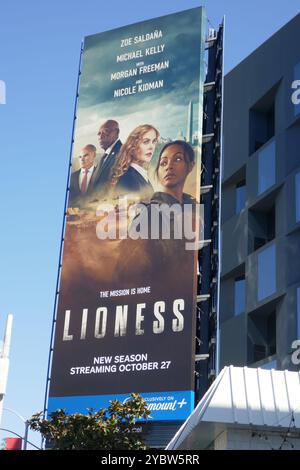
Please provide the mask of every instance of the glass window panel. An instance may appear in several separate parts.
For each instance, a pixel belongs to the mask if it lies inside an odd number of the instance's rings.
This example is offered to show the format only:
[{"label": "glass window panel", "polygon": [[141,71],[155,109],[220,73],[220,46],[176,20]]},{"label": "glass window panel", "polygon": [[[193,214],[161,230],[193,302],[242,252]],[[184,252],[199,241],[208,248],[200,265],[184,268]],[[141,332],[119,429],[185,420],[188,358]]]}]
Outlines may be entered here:
[{"label": "glass window panel", "polygon": [[276,254],[275,245],[273,244],[258,254],[258,301],[262,300],[276,292]]},{"label": "glass window panel", "polygon": [[273,369],[277,369],[277,360],[273,360],[275,361],[268,362],[262,365],[260,365],[260,368],[269,370]]},{"label": "glass window panel", "polygon": [[259,152],[258,157],[258,194],[260,195],[268,189],[275,184],[275,140],[273,140]]},{"label": "glass window panel", "polygon": [[236,187],[236,214],[238,214],[245,208],[246,198],[246,186],[244,185],[240,185]]},{"label": "glass window panel", "polygon": [[235,302],[234,311],[235,315],[239,315],[241,313],[245,312],[245,281],[244,277],[239,279],[235,280]]}]

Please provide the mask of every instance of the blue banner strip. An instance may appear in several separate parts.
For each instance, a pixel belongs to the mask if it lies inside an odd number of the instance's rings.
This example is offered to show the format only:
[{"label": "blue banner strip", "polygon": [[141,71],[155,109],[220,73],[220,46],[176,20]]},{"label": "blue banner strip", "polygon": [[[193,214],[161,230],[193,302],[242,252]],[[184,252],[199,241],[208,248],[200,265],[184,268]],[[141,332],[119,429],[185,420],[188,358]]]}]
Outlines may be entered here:
[{"label": "blue banner strip", "polygon": [[[151,413],[151,417],[150,421],[177,421],[184,420],[190,415],[194,408],[194,391],[172,391],[170,392],[163,392],[141,393],[141,395],[145,400]],[[49,397],[48,402],[48,415],[58,409],[63,409],[70,414],[77,412],[85,414],[91,409],[98,410],[101,408],[108,408],[110,400],[117,400],[123,403],[130,398],[130,394],[119,394],[115,395],[103,395],[81,396]]]}]

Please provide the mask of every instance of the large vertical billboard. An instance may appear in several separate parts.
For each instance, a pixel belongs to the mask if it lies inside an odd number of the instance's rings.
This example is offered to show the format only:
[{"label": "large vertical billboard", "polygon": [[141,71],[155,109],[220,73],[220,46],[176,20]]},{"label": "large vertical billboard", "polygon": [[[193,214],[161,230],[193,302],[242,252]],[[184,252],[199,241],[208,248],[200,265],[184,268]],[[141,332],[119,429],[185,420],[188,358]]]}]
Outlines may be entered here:
[{"label": "large vertical billboard", "polygon": [[107,405],[110,399],[126,400],[131,392],[140,393],[146,400],[154,420],[184,420],[194,407],[194,361],[196,310],[198,201],[200,196],[202,109],[204,65],[205,25],[203,8],[197,8],[86,37],[83,48],[74,139],[63,257],[55,329],[50,387],[48,401],[48,413],[63,407],[69,412],[87,412],[88,408],[99,408]]}]

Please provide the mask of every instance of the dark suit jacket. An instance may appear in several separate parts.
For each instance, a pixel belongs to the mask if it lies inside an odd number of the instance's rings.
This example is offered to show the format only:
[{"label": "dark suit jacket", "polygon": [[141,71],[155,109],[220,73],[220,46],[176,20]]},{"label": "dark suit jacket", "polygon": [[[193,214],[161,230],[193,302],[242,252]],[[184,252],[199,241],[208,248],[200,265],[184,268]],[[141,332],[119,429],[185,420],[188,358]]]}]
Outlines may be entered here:
[{"label": "dark suit jacket", "polygon": [[103,162],[103,156],[97,168],[97,172],[95,176],[95,183],[94,187],[98,190],[104,190],[107,183],[109,182],[111,170],[115,163],[119,152],[121,148],[122,144],[119,139],[115,144],[111,151],[108,155],[104,163]]},{"label": "dark suit jacket", "polygon": [[126,172],[120,178],[116,186],[116,194],[120,194],[139,193],[141,197],[150,198],[154,191],[151,183],[146,181],[139,172],[134,169],[131,165]]},{"label": "dark suit jacket", "polygon": [[97,174],[97,167],[94,167],[94,170],[90,180],[89,183],[86,193],[82,194],[80,188],[79,184],[80,170],[75,171],[71,176],[70,182],[69,205],[75,204],[81,199],[83,199],[88,196],[91,195],[94,189],[95,185],[95,181]]}]

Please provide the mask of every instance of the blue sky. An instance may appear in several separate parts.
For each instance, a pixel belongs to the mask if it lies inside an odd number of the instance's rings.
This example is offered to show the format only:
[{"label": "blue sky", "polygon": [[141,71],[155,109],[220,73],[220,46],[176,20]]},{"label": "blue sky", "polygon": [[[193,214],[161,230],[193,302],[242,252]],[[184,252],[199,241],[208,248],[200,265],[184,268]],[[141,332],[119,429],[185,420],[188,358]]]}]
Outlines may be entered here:
[{"label": "blue sky", "polygon": [[[1,230],[0,239],[1,278],[0,291],[0,335],[3,335],[7,312],[14,312],[14,322],[9,379],[5,407],[12,408],[27,417],[42,409],[43,405],[60,239],[74,105],[80,46],[82,37],[88,35],[200,5],[200,1],[184,0],[154,0],[150,2],[111,0],[107,2],[99,0],[71,0],[44,2],[37,0],[2,0],[0,8],[0,79],[5,81],[7,89],[7,105],[0,105],[0,144],[2,164],[0,191]],[[217,27],[225,13],[226,18],[225,71],[229,71],[264,41],[300,11],[298,0],[269,0],[245,2],[238,0],[208,0],[202,3],[206,6],[209,25]],[[22,423],[9,412],[4,410],[2,425],[20,433],[24,432]],[[32,440],[39,444],[39,438],[31,433]]]}]

